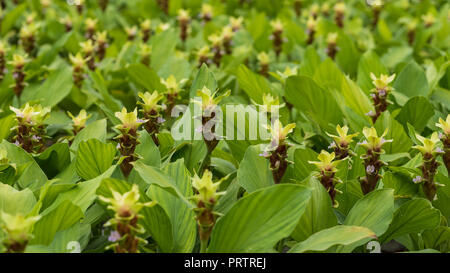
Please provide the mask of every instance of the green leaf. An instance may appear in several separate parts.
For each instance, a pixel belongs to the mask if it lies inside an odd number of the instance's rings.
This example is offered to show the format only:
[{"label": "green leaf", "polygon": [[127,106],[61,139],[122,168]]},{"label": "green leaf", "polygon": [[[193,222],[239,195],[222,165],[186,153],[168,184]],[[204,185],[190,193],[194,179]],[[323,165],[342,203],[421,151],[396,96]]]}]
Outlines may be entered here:
[{"label": "green leaf", "polygon": [[269,162],[266,158],[260,156],[261,150],[261,145],[255,145],[247,148],[246,152],[237,172],[237,182],[249,193],[253,192],[260,189],[274,185],[272,173],[270,169]]},{"label": "green leaf", "polygon": [[202,89],[205,86],[212,91],[215,91],[217,88],[217,83],[213,73],[210,70],[206,64],[203,64],[197,74],[194,80],[190,89],[190,98],[194,98],[196,95],[197,91]]},{"label": "green leaf", "polygon": [[153,141],[151,136],[145,131],[141,131],[139,135],[139,144],[136,146],[135,153],[140,156],[143,163],[147,165],[156,166],[154,167],[159,167],[161,163],[161,157],[158,148]]},{"label": "green leaf", "polygon": [[419,97],[414,97],[407,101],[396,118],[404,127],[406,131],[407,123],[409,123],[414,126],[414,127],[419,133],[423,131],[428,123],[429,119],[433,117],[435,113],[433,105],[429,101],[429,100],[421,96],[417,96]]},{"label": "green leaf", "polygon": [[[376,190],[366,195],[355,204],[347,216],[343,224],[350,226],[358,226],[365,227],[373,231],[377,237],[381,236],[388,228],[392,220],[394,212],[394,190],[390,189],[379,189],[381,190]],[[344,247],[338,247],[337,252],[351,252],[356,247],[363,244],[368,241],[355,243]]]},{"label": "green leaf", "polygon": [[33,191],[38,189],[47,182],[47,178],[45,174],[40,168],[31,155],[21,148],[12,143],[5,140],[0,144],[0,149],[6,149],[10,165],[11,164],[16,164],[16,169],[21,170],[18,174],[19,176],[15,182],[22,188],[28,188]]},{"label": "green leaf", "polygon": [[107,128],[107,120],[105,119],[101,119],[103,120],[98,120],[88,125],[77,134],[70,148],[71,148],[72,151],[77,151],[78,147],[78,146],[82,141],[86,141],[93,138],[97,139],[103,142],[106,142]]},{"label": "green leaf", "polygon": [[33,244],[37,244],[48,245],[52,242],[55,235],[58,231],[64,230],[69,228],[73,225],[79,222],[84,216],[82,210],[77,206],[68,200],[62,202],[59,206],[42,216],[42,218],[35,224],[33,233],[35,237],[31,242]]},{"label": "green leaf", "polygon": [[176,197],[180,198],[188,207],[192,208],[193,206],[181,192],[173,178],[167,175],[160,170],[151,166],[146,165],[140,161],[134,162],[134,167],[144,181],[151,185],[153,184],[162,188]]},{"label": "green leaf", "polygon": [[241,64],[235,73],[239,85],[245,92],[249,97],[251,99],[257,103],[262,104],[263,95],[267,93],[271,93],[270,87],[267,80],[263,76],[256,74],[249,69],[243,64]]},{"label": "green leaf", "polygon": [[374,86],[370,77],[371,72],[376,76],[379,77],[380,74],[388,74],[387,69],[381,61],[377,54],[373,51],[368,51],[363,54],[359,62],[358,66],[357,83],[367,94]]},{"label": "green leaf", "polygon": [[383,147],[387,154],[392,154],[405,152],[409,152],[410,149],[413,143],[409,136],[406,133],[402,125],[396,120],[390,116],[387,111],[380,116],[375,124],[375,127],[378,133],[381,134],[385,131],[386,127],[388,130],[388,132],[384,139],[391,139],[394,141],[391,143],[386,143]]},{"label": "green leaf", "polygon": [[325,188],[315,177],[312,177],[304,184],[313,190],[311,196],[304,212],[291,236],[297,241],[304,241],[313,234],[320,231],[331,227],[337,225],[337,218],[333,211],[331,199]]},{"label": "green leaf", "polygon": [[413,183],[410,177],[401,173],[384,172],[383,179],[384,188],[389,188],[394,189],[394,194],[396,197],[407,198],[413,197],[418,191],[418,185]]},{"label": "green leaf", "polygon": [[14,115],[9,115],[0,119],[0,141],[4,141],[3,140],[8,138],[11,133],[11,129],[16,123],[16,116]]},{"label": "green leaf", "polygon": [[80,142],[78,150],[76,160],[76,168],[77,174],[85,180],[89,180],[95,178],[103,173],[111,166],[117,151],[113,144],[106,144],[96,139],[89,139],[91,140]]},{"label": "green leaf", "polygon": [[0,183],[0,212],[2,211],[13,215],[19,213],[25,215],[31,211],[36,203],[36,199],[32,191],[28,188],[21,191],[19,191],[8,185]]},{"label": "green leaf", "polygon": [[336,124],[342,124],[342,113],[338,105],[331,94],[317,85],[311,78],[304,76],[297,76],[295,77],[288,77],[286,84],[286,99],[291,103],[299,110],[303,112],[314,122],[321,126],[322,129],[332,131]]},{"label": "green leaf", "polygon": [[410,98],[416,96],[427,96],[429,88],[427,79],[424,71],[416,62],[412,61],[402,70],[395,81],[393,86],[397,92],[405,95]]},{"label": "green leaf", "polygon": [[441,217],[439,210],[433,208],[430,202],[426,199],[418,198],[409,201],[400,206],[395,212],[394,217],[387,231],[383,235],[381,239],[382,242],[387,242],[400,236],[412,233],[418,233],[426,229],[433,229],[439,225]]},{"label": "green leaf", "polygon": [[155,71],[142,64],[133,64],[127,67],[127,71],[132,81],[140,87],[144,88],[146,89],[142,91],[147,91],[151,93],[155,90],[162,92],[165,90],[165,86],[161,84],[160,78]]},{"label": "green leaf", "polygon": [[27,88],[23,91],[23,95],[21,97],[21,101],[36,101],[40,104],[45,107],[52,107],[56,105],[68,95],[69,95],[73,85],[72,70],[69,65],[65,67],[54,71],[50,75],[38,88]]},{"label": "green leaf", "polygon": [[[174,245],[171,252],[183,252],[187,253],[191,252],[194,247],[197,233],[195,217],[194,211],[181,200],[162,188],[152,184],[148,189],[147,193],[150,198],[158,202],[158,203],[166,212],[171,221],[173,231]],[[191,179],[190,174],[184,165],[183,159],[182,159],[168,165],[165,169],[165,171],[174,181],[182,194],[187,198],[193,195],[193,192],[191,186]]]},{"label": "green leaf", "polygon": [[364,239],[377,238],[374,232],[367,228],[358,226],[339,225],[326,229],[322,230],[314,234],[304,241],[299,243],[292,247],[289,251],[291,253],[303,253],[309,251],[324,251],[334,246],[344,246],[353,244],[359,242]]},{"label": "green leaf", "polygon": [[57,174],[63,171],[70,163],[70,158],[69,145],[66,143],[55,143],[44,151],[44,152],[35,158],[36,161],[50,179],[54,178]]},{"label": "green leaf", "polygon": [[304,210],[311,195],[311,190],[303,186],[288,184],[280,184],[259,190],[252,193],[239,200],[228,212],[225,216],[221,217],[217,222],[212,232],[210,244],[208,248],[208,252],[213,253],[219,252],[224,253],[237,252],[241,253],[256,252],[273,252],[275,244],[280,240],[291,234]]},{"label": "green leaf", "polygon": [[294,170],[295,178],[299,181],[301,181],[306,178],[310,175],[312,171],[316,170],[316,169],[315,165],[308,163],[308,161],[317,161],[317,158],[318,154],[314,151],[308,148],[300,148],[295,150],[294,155]]}]

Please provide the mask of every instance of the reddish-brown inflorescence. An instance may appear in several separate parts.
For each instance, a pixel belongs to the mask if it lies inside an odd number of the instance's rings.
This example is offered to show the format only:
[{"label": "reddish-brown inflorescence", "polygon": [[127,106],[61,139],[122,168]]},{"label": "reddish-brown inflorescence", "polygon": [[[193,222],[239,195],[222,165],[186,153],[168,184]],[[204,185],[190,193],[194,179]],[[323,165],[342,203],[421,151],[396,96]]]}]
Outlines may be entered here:
[{"label": "reddish-brown inflorescence", "polygon": [[15,79],[15,83],[13,87],[14,92],[17,97],[20,97],[21,94],[26,85],[25,79],[26,75],[25,71],[24,70],[25,65],[28,61],[28,59],[24,56],[16,54],[13,55],[13,60],[9,62],[13,67],[13,78]]}]

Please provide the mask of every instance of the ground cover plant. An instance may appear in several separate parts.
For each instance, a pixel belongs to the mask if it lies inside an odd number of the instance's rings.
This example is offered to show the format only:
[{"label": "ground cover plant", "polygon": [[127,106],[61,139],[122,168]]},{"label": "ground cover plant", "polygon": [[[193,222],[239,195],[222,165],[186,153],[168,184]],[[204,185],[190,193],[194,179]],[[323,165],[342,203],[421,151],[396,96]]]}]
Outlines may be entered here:
[{"label": "ground cover plant", "polygon": [[114,252],[119,253],[220,252],[450,252],[450,3],[437,0],[364,1],[252,0],[67,0],[0,0],[0,252]]}]

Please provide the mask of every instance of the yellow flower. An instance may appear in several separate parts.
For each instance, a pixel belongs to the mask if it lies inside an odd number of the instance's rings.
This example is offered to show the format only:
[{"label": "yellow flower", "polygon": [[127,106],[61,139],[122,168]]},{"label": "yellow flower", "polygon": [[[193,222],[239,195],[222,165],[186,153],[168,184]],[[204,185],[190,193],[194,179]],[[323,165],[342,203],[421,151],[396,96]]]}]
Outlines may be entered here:
[{"label": "yellow flower", "polygon": [[317,15],[320,10],[320,8],[319,4],[315,3],[313,5],[312,3],[310,10],[310,14],[315,14]]},{"label": "yellow flower", "polygon": [[87,18],[85,22],[86,28],[86,29],[90,30],[95,29],[98,21],[97,19]]},{"label": "yellow flower", "polygon": [[84,59],[80,52],[79,51],[74,57],[71,53],[69,56],[69,58],[75,68],[80,68],[84,67],[88,58]]},{"label": "yellow flower", "polygon": [[11,106],[10,107],[11,111],[15,113],[17,117],[26,122],[37,126],[42,124],[44,120],[48,117],[51,110],[48,106],[44,108],[40,105],[38,105],[30,106],[28,102],[22,109],[18,109]]},{"label": "yellow flower", "polygon": [[116,217],[121,218],[126,218],[128,219],[136,217],[141,209],[145,207],[150,207],[155,205],[156,203],[155,201],[144,203],[139,202],[140,196],[139,190],[137,185],[133,183],[132,189],[124,194],[121,194],[111,189],[112,197],[108,198],[103,196],[99,196],[100,200],[108,204],[107,208],[115,212],[116,213]]},{"label": "yellow flower", "polygon": [[141,22],[140,26],[142,29],[143,30],[150,30],[151,26],[151,20],[149,19],[144,20],[143,22]]},{"label": "yellow flower", "polygon": [[423,16],[421,17],[424,22],[426,26],[430,26],[434,24],[436,20],[435,15],[434,17],[433,13],[429,12],[425,15],[421,15]]},{"label": "yellow flower", "polygon": [[394,141],[392,140],[388,140],[384,139],[384,135],[385,137],[389,129],[386,129],[382,135],[378,136],[376,129],[374,127],[370,128],[365,127],[363,130],[363,135],[365,136],[366,140],[359,144],[368,150],[373,150],[377,152],[383,152],[380,148],[386,143]]},{"label": "yellow flower", "polygon": [[12,243],[27,243],[32,237],[32,232],[34,225],[40,218],[40,216],[28,217],[21,214],[11,215],[7,213],[2,211],[0,217],[3,223],[1,225],[2,229],[7,233],[7,238],[4,239]]},{"label": "yellow flower", "polygon": [[297,67],[286,67],[285,71],[283,72],[277,71],[277,74],[284,80],[286,80],[288,77],[297,75],[298,73]]},{"label": "yellow flower", "polygon": [[166,79],[161,78],[161,83],[166,87],[167,91],[167,93],[172,94],[177,94],[181,91],[182,91],[181,87],[187,80],[188,79],[183,79],[180,81],[178,83],[174,75],[171,75]]},{"label": "yellow flower", "polygon": [[232,29],[232,27],[228,26],[224,26],[226,27],[223,27],[221,34],[221,38],[227,40],[231,39],[234,35],[234,33]]},{"label": "yellow flower", "polygon": [[148,121],[146,120],[138,119],[137,114],[137,109],[135,108],[133,112],[128,113],[125,107],[123,107],[121,112],[117,112],[116,111],[115,116],[123,123],[115,127],[120,130],[126,129],[124,130],[136,130],[140,127],[139,126]]},{"label": "yellow flower", "polygon": [[135,26],[131,26],[133,27],[125,27],[125,32],[126,32],[128,37],[135,37],[137,35],[138,31],[137,27]]},{"label": "yellow flower", "polygon": [[243,21],[243,17],[237,17],[239,18],[231,17],[230,18],[230,24],[233,30],[237,30],[241,28],[242,26]]},{"label": "yellow flower", "polygon": [[450,134],[450,114],[449,114],[446,119],[446,120],[441,119],[443,118],[439,118],[439,123],[436,123],[436,126],[441,128],[442,130],[443,128],[444,134],[446,134],[448,137]]},{"label": "yellow flower", "polygon": [[378,79],[372,72],[370,75],[370,76],[373,81],[372,82],[377,89],[380,90],[388,90],[392,89],[389,85],[395,78],[396,75],[394,74],[390,76],[383,74],[380,75]]},{"label": "yellow flower", "polygon": [[160,23],[156,28],[156,33],[160,33],[165,31],[169,29],[170,27],[170,23]]},{"label": "yellow flower", "polygon": [[265,52],[260,52],[257,56],[258,61],[261,65],[265,65],[269,64],[270,60],[268,54]]},{"label": "yellow flower", "polygon": [[330,7],[329,3],[323,3],[321,9],[323,13],[329,13],[330,9]]},{"label": "yellow flower", "polygon": [[89,54],[93,52],[94,50],[94,46],[92,40],[88,40],[84,42],[79,43],[81,44],[80,45],[82,52],[86,53],[84,54]]},{"label": "yellow flower", "polygon": [[335,12],[341,14],[345,13],[346,9],[346,6],[344,2],[340,2],[336,4],[335,3],[334,10]]},{"label": "yellow flower", "polygon": [[190,20],[190,16],[189,11],[190,10],[180,9],[178,11],[178,17],[177,17],[179,21],[186,21]]},{"label": "yellow flower", "polygon": [[285,104],[280,104],[279,99],[280,98],[272,96],[270,93],[266,93],[264,94],[263,95],[263,103],[264,104],[260,105],[255,102],[252,102],[256,105],[263,106],[266,111],[270,113],[271,113],[282,107],[284,107]]},{"label": "yellow flower", "polygon": [[413,148],[418,150],[424,155],[433,155],[441,152],[437,145],[438,144],[440,140],[438,134],[439,133],[434,132],[431,136],[430,138],[426,138],[416,133],[416,137],[422,144],[423,145],[419,145],[413,146]]},{"label": "yellow flower", "polygon": [[211,43],[213,47],[220,47],[222,44],[222,36],[221,36],[217,34],[213,34],[209,36],[208,39]]},{"label": "yellow flower", "polygon": [[338,37],[338,33],[336,32],[330,32],[332,33],[328,33],[327,38],[327,44],[336,44],[337,42]]},{"label": "yellow flower", "polygon": [[307,24],[307,29],[311,31],[316,29],[317,21],[311,16],[310,16],[307,21],[306,26]]},{"label": "yellow flower", "polygon": [[76,117],[70,112],[67,112],[68,116],[72,119],[73,125],[74,127],[79,128],[84,128],[86,124],[86,121],[92,116],[91,114],[87,115],[87,113],[85,109],[82,109]]},{"label": "yellow flower", "polygon": [[293,123],[289,124],[284,127],[283,126],[281,122],[277,119],[272,126],[268,126],[269,131],[270,131],[272,138],[272,142],[274,141],[276,142],[276,146],[287,138],[287,135],[293,131],[297,124]]},{"label": "yellow flower", "polygon": [[19,34],[20,38],[27,38],[32,37],[36,34],[37,30],[37,26],[33,23],[32,23],[28,25],[26,24],[22,27]]},{"label": "yellow flower", "polygon": [[107,41],[107,31],[102,31],[104,32],[98,32],[96,35],[96,39],[97,43],[106,43]]},{"label": "yellow flower", "polygon": [[332,138],[339,147],[346,147],[351,143],[353,142],[353,138],[359,135],[359,133],[352,134],[348,135],[348,130],[350,129],[346,125],[342,127],[339,125],[337,125],[336,129],[338,136],[327,133],[328,136]]},{"label": "yellow flower", "polygon": [[274,32],[279,32],[283,31],[284,26],[282,21],[279,19],[277,19],[272,21],[271,20],[270,24]]},{"label": "yellow flower", "polygon": [[196,173],[192,180],[192,185],[198,193],[192,198],[198,202],[202,202],[204,204],[215,204],[219,196],[224,194],[226,192],[217,192],[221,182],[227,178],[223,178],[215,183],[212,180],[212,173],[206,169],[203,174],[201,179]]},{"label": "yellow flower", "polygon": [[202,17],[207,16],[212,17],[213,13],[213,7],[209,4],[204,3],[203,5],[202,3],[201,11]]},{"label": "yellow flower", "polygon": [[211,57],[212,55],[211,50],[210,52],[210,47],[206,45],[204,46],[198,50],[197,55],[198,58],[207,57]]},{"label": "yellow flower", "polygon": [[203,111],[208,109],[208,110],[212,109],[218,105],[221,100],[230,95],[230,90],[228,90],[223,94],[216,97],[217,91],[213,93],[212,93],[210,89],[205,86],[200,90],[198,90],[196,94],[202,100],[192,100],[195,104],[201,105]]},{"label": "yellow flower", "polygon": [[158,103],[164,96],[163,94],[159,94],[156,90],[151,94],[148,92],[143,93],[139,92],[138,95],[142,100],[144,102],[138,102],[138,104],[142,105],[143,109],[145,113],[149,113],[153,111],[158,111],[161,107]]},{"label": "yellow flower", "polygon": [[8,63],[15,67],[22,67],[27,63],[29,62],[26,55],[14,54],[13,56],[13,60]]},{"label": "yellow flower", "polygon": [[322,150],[320,154],[318,156],[319,161],[308,161],[308,163],[313,164],[317,166],[319,170],[326,172],[336,172],[337,170],[336,166],[338,165],[340,161],[334,161],[335,157],[335,153],[333,151],[331,154],[324,150]]}]

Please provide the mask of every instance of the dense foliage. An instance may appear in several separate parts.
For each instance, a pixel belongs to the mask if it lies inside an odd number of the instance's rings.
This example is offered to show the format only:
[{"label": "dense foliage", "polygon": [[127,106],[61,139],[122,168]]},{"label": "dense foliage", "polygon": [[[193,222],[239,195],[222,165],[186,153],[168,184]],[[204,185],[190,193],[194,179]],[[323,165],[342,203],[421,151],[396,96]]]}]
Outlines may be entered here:
[{"label": "dense foliage", "polygon": [[66,0],[0,0],[0,252],[354,252],[387,251],[450,252],[450,6],[449,1],[429,0],[370,1],[246,0]]}]

